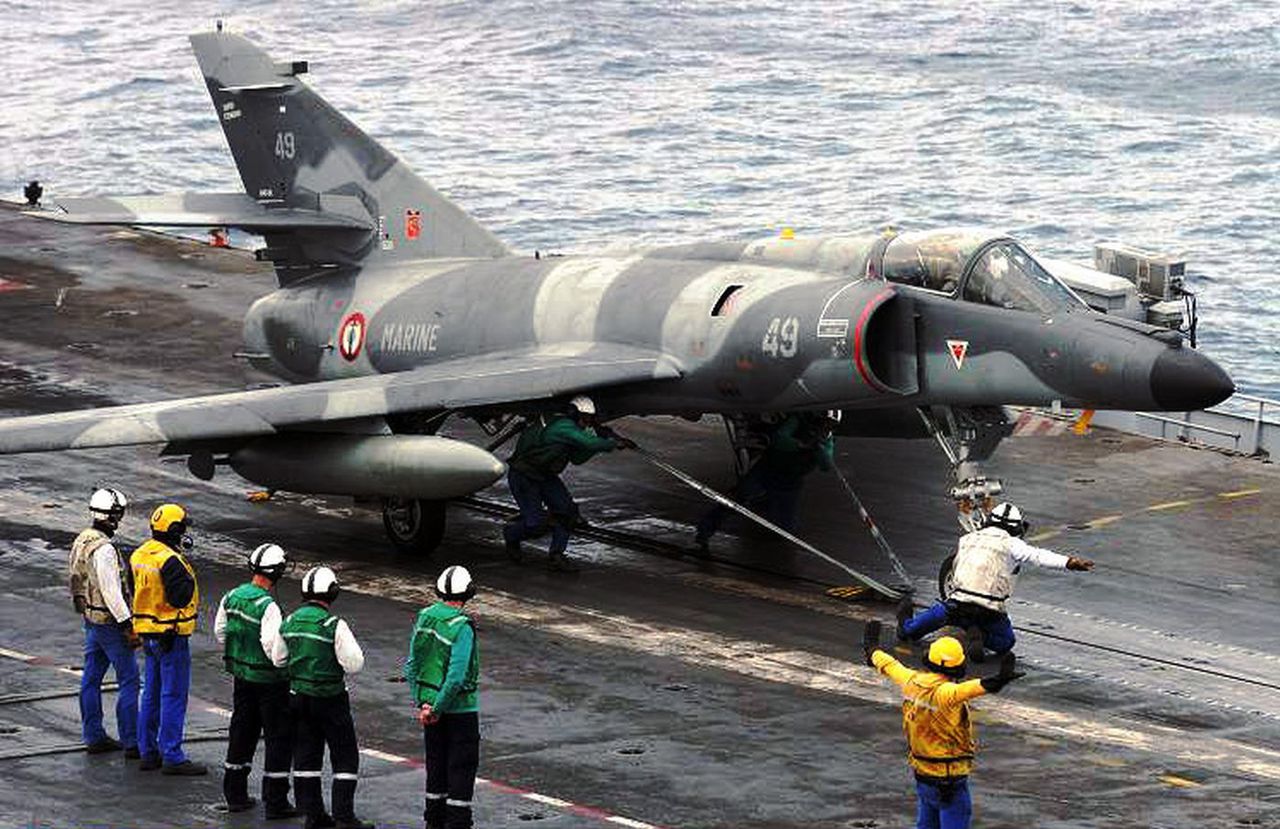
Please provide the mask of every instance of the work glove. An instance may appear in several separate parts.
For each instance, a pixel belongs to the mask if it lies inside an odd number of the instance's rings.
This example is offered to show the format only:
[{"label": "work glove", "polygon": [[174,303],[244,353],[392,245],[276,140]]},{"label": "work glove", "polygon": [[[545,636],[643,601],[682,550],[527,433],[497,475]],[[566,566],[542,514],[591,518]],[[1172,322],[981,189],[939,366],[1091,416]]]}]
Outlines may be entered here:
[{"label": "work glove", "polygon": [[177,635],[175,630],[171,628],[160,635],[159,641],[162,652],[167,653],[172,651],[176,642]]},{"label": "work glove", "polygon": [[984,690],[989,693],[999,693],[1008,683],[1025,675],[1025,672],[1016,671],[1016,656],[1011,652],[1006,652],[1002,657],[999,670],[994,676],[980,679],[981,684]]},{"label": "work glove", "polygon": [[1094,562],[1084,558],[1073,556],[1069,556],[1066,565],[1066,569],[1074,571],[1088,571],[1092,570],[1094,566]]},{"label": "work glove", "polygon": [[882,625],[880,621],[873,620],[867,623],[864,631],[863,644],[863,654],[865,663],[869,666],[874,667],[873,654],[879,648]]},{"label": "work glove", "polygon": [[615,435],[614,438],[622,449],[635,450],[639,448],[638,444],[631,439]]},{"label": "work glove", "polygon": [[134,630],[132,618],[118,622],[118,626],[125,637],[127,645],[133,650],[136,650],[141,647],[141,640]]}]

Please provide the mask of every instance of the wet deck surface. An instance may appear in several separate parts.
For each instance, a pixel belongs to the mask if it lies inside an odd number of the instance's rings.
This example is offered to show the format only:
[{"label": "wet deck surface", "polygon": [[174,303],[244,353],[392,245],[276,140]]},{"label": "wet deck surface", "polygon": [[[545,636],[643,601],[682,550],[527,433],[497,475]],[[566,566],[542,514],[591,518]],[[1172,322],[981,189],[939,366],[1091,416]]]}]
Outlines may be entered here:
[{"label": "wet deck surface", "polygon": [[[82,636],[62,586],[66,547],[84,519],[83,501],[95,485],[109,481],[138,503],[121,532],[126,546],[142,540],[148,508],[164,499],[188,504],[197,524],[196,566],[209,607],[194,642],[190,754],[216,768],[221,762],[230,689],[211,630],[217,598],[243,578],[242,556],[264,540],[278,541],[303,561],[333,565],[349,589],[336,605],[366,649],[367,669],[350,683],[363,750],[358,811],[381,826],[421,826],[421,741],[398,673],[412,619],[442,565],[464,562],[482,586],[474,607],[484,653],[482,783],[477,794],[478,826],[547,826],[887,827],[911,824],[915,809],[893,690],[858,662],[862,623],[892,614],[887,605],[839,603],[823,590],[846,581],[837,570],[735,523],[716,539],[712,564],[581,540],[571,549],[590,563],[574,577],[547,573],[536,553],[521,567],[506,562],[495,518],[454,507],[446,543],[429,561],[391,554],[378,515],[337,500],[284,495],[261,505],[244,500],[251,486],[225,470],[205,484],[145,448],[0,458],[0,775],[0,826],[257,826],[257,814],[219,815],[220,775],[188,780],[143,773],[117,756],[79,753],[76,690]],[[1047,546],[1097,559],[1094,574],[1026,573],[1012,611],[1028,676],[1000,696],[979,701],[982,752],[973,784],[977,827],[1280,826],[1280,639],[1273,620],[1280,598],[1280,473],[1260,462],[1099,432],[1006,440],[993,464]],[[247,256],[149,236],[35,222],[0,208],[0,410],[8,415],[235,389],[265,381],[236,363],[241,314],[274,280]],[[957,538],[944,461],[927,442],[841,441],[840,463],[927,597],[938,562]],[[685,545],[705,502],[639,457],[619,454],[572,471],[571,484],[593,524]],[[815,475],[802,502],[802,534],[817,546],[879,578],[894,578],[839,487]],[[727,487],[730,458],[717,421],[622,423],[619,428],[698,478]],[[297,574],[280,591],[286,606],[297,605]],[[507,501],[501,487],[482,496]]]}]

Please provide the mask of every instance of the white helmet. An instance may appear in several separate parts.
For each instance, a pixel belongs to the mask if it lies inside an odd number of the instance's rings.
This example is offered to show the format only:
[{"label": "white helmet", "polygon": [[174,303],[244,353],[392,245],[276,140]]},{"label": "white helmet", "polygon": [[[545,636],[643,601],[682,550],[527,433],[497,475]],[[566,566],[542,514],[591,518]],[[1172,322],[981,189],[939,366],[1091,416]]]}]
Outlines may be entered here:
[{"label": "white helmet", "polygon": [[838,409],[830,409],[825,412],[824,417],[833,423],[838,424],[842,421],[842,410]]},{"label": "white helmet", "polygon": [[123,493],[113,488],[100,488],[93,493],[89,501],[89,509],[92,516],[96,519],[118,523],[123,516],[128,503]]},{"label": "white helmet", "polygon": [[272,543],[264,543],[256,548],[249,556],[249,563],[253,573],[263,575],[274,582],[284,574],[287,564],[287,557],[284,551],[279,545]]},{"label": "white helmet", "polygon": [[596,415],[596,410],[595,405],[592,399],[585,395],[578,395],[569,401],[569,406],[581,415]]},{"label": "white helmet", "polygon": [[1029,525],[1023,518],[1019,509],[1014,504],[1003,502],[993,508],[984,525],[989,527],[993,526],[1004,530],[1014,537],[1020,537],[1025,534]]},{"label": "white helmet", "polygon": [[454,565],[446,568],[439,576],[436,583],[436,592],[443,599],[447,601],[467,601],[475,595],[475,587],[469,572],[464,566]]},{"label": "white helmet", "polygon": [[340,587],[336,575],[328,566],[313,567],[304,575],[301,585],[301,592],[304,600],[332,602],[337,598]]}]

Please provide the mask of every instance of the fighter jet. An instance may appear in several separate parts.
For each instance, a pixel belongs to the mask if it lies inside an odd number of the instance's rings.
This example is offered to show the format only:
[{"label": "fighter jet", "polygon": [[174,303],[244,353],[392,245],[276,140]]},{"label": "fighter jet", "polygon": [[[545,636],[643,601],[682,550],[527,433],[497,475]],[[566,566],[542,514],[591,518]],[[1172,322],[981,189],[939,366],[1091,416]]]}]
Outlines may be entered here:
[{"label": "fighter jet", "polygon": [[430,550],[444,533],[444,501],[487,487],[505,468],[487,449],[435,434],[446,417],[472,418],[498,432],[519,416],[553,408],[572,395],[589,391],[606,415],[742,415],[842,408],[841,435],[935,436],[956,466],[956,499],[981,500],[1000,486],[982,476],[980,464],[1010,428],[1001,406],[1010,404],[1181,411],[1207,407],[1229,397],[1234,385],[1222,369],[1170,331],[1094,313],[1012,237],[974,230],[884,231],[809,239],[790,236],[544,257],[515,253],[304,84],[305,62],[278,62],[243,36],[221,31],[191,36],[191,43],[244,186],[245,193],[66,199],[45,216],[75,223],[242,228],[266,240],[258,256],[273,263],[280,287],[253,304],[244,321],[245,352],[252,363],[292,383],[281,387],[0,421],[0,454],[156,443],[169,455],[186,455],[191,473],[207,480],[221,463],[266,489],[382,498],[386,530],[399,548]]}]

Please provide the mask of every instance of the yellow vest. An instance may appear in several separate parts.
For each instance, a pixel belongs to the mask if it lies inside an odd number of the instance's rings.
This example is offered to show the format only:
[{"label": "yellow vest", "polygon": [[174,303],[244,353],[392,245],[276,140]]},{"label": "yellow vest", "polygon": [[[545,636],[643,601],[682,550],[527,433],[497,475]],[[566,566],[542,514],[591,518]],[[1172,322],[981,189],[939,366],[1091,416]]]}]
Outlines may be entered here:
[{"label": "yellow vest", "polygon": [[872,655],[875,666],[898,684],[903,692],[903,726],[909,749],[909,764],[917,774],[939,778],[963,777],[970,774],[977,749],[976,735],[968,705],[969,700],[985,693],[978,679],[957,683],[938,673],[910,670],[883,651],[877,651]]},{"label": "yellow vest", "polygon": [[144,542],[131,556],[130,562],[134,577],[133,628],[137,634],[161,634],[174,629],[178,635],[189,635],[194,632],[199,603],[198,585],[193,592],[190,602],[183,608],[174,608],[166,602],[160,570],[171,557],[176,557],[195,582],[195,574],[189,564],[178,554],[160,541],[154,539]]}]

